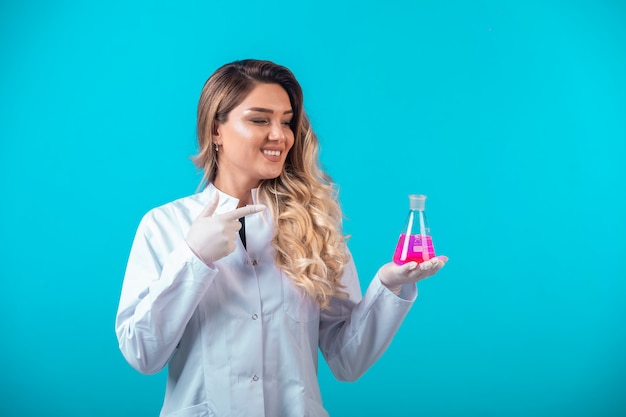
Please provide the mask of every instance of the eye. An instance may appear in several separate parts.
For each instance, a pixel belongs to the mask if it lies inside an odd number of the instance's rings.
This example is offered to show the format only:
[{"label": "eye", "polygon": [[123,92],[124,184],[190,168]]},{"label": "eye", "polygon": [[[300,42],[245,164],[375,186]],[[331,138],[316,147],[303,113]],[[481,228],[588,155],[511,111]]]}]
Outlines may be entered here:
[{"label": "eye", "polygon": [[266,119],[256,118],[255,119],[251,119],[251,122],[255,124],[257,124],[264,125],[269,123],[270,122]]},{"label": "eye", "polygon": [[284,121],[281,123],[285,126],[286,126],[290,127],[291,125],[291,121]]}]

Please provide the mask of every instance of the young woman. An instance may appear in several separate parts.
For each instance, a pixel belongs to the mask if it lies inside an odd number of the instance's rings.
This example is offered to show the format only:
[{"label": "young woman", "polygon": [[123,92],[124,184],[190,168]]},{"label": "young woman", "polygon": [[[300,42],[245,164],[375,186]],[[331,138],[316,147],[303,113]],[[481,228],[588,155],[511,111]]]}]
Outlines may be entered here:
[{"label": "young woman", "polygon": [[437,272],[448,259],[442,256],[420,264],[382,265],[363,297],[355,267],[342,234],[342,215],[332,181],[318,166],[318,141],[305,114],[301,87],[289,69],[267,61],[246,60],[223,65],[208,79],[202,91],[198,109],[199,152],[194,161],[204,172],[204,191],[148,211],[140,223],[128,260],[116,321],[116,331],[121,351],[129,363],[141,373],[155,373],[168,365],[168,378],[161,416],[328,416],[323,406],[317,379],[318,347],[337,379],[351,381],[360,377],[384,352],[417,295],[416,282]]}]

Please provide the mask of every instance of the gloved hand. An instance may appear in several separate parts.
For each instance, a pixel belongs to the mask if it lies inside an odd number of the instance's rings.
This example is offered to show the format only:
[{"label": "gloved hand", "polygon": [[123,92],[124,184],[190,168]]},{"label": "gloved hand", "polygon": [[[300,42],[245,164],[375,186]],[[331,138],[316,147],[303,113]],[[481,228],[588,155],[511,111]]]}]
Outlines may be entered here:
[{"label": "gloved hand", "polygon": [[384,265],[379,269],[378,273],[381,283],[396,295],[399,294],[403,285],[416,283],[418,281],[433,275],[443,267],[448,260],[447,256],[438,256],[428,261],[419,264],[415,262],[409,262],[403,265],[398,265],[392,262]]},{"label": "gloved hand", "polygon": [[236,247],[236,241],[241,225],[239,218],[265,210],[266,206],[258,204],[238,208],[229,212],[218,215],[213,215],[219,203],[219,195],[216,193],[212,201],[205,207],[200,215],[194,220],[186,237],[186,243],[195,255],[206,264],[208,265],[233,252]]}]

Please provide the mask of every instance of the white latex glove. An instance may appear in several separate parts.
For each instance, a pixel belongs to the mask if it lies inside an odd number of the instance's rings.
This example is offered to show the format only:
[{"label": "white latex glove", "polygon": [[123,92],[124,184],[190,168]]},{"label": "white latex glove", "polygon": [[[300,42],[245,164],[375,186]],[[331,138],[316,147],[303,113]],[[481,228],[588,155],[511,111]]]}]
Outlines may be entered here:
[{"label": "white latex glove", "polygon": [[409,262],[403,265],[398,265],[392,262],[384,265],[379,269],[378,273],[381,283],[396,295],[400,293],[403,285],[416,283],[418,281],[433,275],[443,267],[448,260],[447,256],[438,256],[430,260],[419,264],[415,262]]},{"label": "white latex glove", "polygon": [[219,195],[216,194],[212,201],[205,207],[200,215],[194,220],[186,237],[186,243],[195,255],[207,265],[220,259],[234,251],[236,247],[236,242],[241,225],[239,218],[265,210],[266,206],[258,204],[245,206],[219,215],[213,215],[219,203]]}]

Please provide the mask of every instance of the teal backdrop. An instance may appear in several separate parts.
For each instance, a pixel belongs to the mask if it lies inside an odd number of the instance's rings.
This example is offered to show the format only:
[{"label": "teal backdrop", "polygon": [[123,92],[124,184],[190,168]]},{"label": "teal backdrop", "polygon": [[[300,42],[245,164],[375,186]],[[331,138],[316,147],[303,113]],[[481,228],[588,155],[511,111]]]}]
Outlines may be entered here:
[{"label": "teal backdrop", "polygon": [[337,382],[322,361],[319,372],[323,399],[331,416],[551,416],[626,416],[626,220],[626,3],[606,0],[430,1],[146,1],[12,0],[0,4],[0,308],[2,372],[0,411],[1,416],[157,416],[164,394],[165,373],[145,377],[132,369],[119,354],[113,325],[127,256],[139,220],[148,209],[194,192],[201,178],[188,158],[195,153],[195,109],[203,82],[219,65],[241,58],[265,58],[292,68],[305,90],[305,105],[321,140],[321,162],[339,186],[346,228],[364,289],[382,263],[389,261],[408,209],[407,193],[427,193],[427,212],[437,252],[451,258],[442,273],[419,284],[419,297],[386,354],[355,383]]}]

